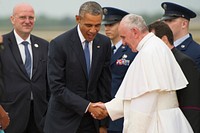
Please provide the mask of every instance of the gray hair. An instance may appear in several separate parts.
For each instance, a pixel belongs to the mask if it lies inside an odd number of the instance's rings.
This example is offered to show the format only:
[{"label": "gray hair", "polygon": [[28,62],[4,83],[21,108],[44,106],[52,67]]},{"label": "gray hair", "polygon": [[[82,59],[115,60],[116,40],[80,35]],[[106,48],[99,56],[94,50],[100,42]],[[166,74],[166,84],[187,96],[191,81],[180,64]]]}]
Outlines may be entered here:
[{"label": "gray hair", "polygon": [[79,11],[79,16],[83,17],[85,13],[88,13],[96,16],[97,15],[101,15],[102,17],[103,14],[101,5],[96,2],[92,1],[88,1],[84,3],[83,3],[80,8]]},{"label": "gray hair", "polygon": [[141,16],[134,14],[129,14],[125,16],[122,20],[127,28],[131,29],[135,27],[137,28],[142,32],[144,32],[148,30],[148,28],[145,21],[142,16]]}]

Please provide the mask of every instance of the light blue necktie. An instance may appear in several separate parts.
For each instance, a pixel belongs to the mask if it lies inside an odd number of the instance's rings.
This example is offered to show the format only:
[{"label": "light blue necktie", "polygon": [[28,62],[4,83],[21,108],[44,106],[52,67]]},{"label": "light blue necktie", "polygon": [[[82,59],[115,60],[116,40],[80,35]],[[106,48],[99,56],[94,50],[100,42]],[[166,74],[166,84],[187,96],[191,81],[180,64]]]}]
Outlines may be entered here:
[{"label": "light blue necktie", "polygon": [[26,41],[23,41],[22,44],[24,45],[25,51],[25,62],[24,66],[25,64],[25,68],[27,72],[27,73],[29,76],[30,78],[31,74],[31,57],[30,52],[28,48],[28,44],[30,44]]},{"label": "light blue necktie", "polygon": [[89,43],[86,39],[85,44],[84,51],[86,63],[87,67],[87,72],[89,77],[90,67],[90,54],[89,47]]}]

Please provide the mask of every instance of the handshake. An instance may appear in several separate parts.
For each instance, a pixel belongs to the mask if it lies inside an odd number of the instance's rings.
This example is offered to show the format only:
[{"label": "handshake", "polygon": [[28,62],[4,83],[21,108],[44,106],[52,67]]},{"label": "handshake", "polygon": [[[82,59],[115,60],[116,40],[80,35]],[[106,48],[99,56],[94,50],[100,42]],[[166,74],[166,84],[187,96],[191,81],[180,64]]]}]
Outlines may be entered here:
[{"label": "handshake", "polygon": [[106,109],[105,104],[101,102],[96,102],[98,103],[90,103],[88,110],[88,111],[92,116],[94,119],[102,120],[103,119],[108,116],[108,113]]}]

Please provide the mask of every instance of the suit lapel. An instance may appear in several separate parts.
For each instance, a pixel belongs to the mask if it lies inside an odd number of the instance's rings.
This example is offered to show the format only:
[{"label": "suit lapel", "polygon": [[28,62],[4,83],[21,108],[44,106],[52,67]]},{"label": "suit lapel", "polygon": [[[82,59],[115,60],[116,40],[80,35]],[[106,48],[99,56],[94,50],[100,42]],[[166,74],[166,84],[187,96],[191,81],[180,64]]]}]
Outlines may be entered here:
[{"label": "suit lapel", "polygon": [[40,46],[37,42],[35,38],[31,35],[31,41],[32,53],[33,59],[32,57],[33,63],[32,77],[33,77],[37,69],[39,61],[39,56],[40,56],[39,52]]},{"label": "suit lapel", "polygon": [[16,63],[24,74],[27,76],[28,76],[26,71],[25,68],[24,64],[23,63],[19,49],[14,35],[14,32],[11,32],[10,37],[8,41],[10,41],[9,44],[10,49],[12,54],[13,54],[13,57],[16,62]]},{"label": "suit lapel", "polygon": [[116,62],[116,60],[120,59],[123,55],[126,50],[127,52],[127,46],[121,45],[118,49],[115,54],[112,55],[111,60],[111,65]]},{"label": "suit lapel", "polygon": [[96,67],[97,67],[97,63],[99,56],[98,58],[99,52],[99,51],[101,48],[101,44],[99,44],[99,38],[95,37],[94,41],[93,39],[92,50],[92,60],[90,72],[90,78],[94,72]]},{"label": "suit lapel", "polygon": [[73,33],[71,41],[73,42],[70,43],[73,50],[73,53],[74,51],[79,60],[81,65],[87,79],[87,69],[86,64],[85,57],[82,45],[80,39],[78,35],[77,27],[76,27],[72,30],[74,30]]}]

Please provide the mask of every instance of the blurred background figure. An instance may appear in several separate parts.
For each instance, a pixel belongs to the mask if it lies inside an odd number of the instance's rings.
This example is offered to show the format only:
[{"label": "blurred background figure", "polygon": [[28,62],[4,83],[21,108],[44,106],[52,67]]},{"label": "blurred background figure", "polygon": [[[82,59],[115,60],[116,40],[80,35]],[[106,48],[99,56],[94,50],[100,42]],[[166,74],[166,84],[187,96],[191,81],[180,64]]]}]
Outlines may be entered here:
[{"label": "blurred background figure", "polygon": [[182,111],[186,117],[193,129],[195,133],[200,133],[200,86],[200,75],[196,65],[194,61],[188,56],[178,50],[174,47],[173,42],[173,34],[171,30],[168,25],[161,21],[157,21],[153,23],[149,25],[148,24],[149,30],[149,31],[155,33],[155,35],[162,39],[171,50],[180,66],[187,79],[189,83],[186,88],[179,90],[177,90],[177,95],[179,103],[179,106]]},{"label": "blurred background figure", "polygon": [[[9,116],[8,115],[8,114],[0,104],[0,133],[4,133],[4,131],[2,130],[6,129],[9,124],[10,120]],[[1,96],[3,92],[2,88],[3,90],[3,86],[2,71],[2,66],[0,61],[0,96]],[[0,51],[1,53],[4,47],[3,46],[3,39],[1,35],[0,37]]]},{"label": "blurred background figure", "polygon": [[33,7],[30,5],[25,3],[21,3],[14,6],[12,17],[11,15],[10,20],[13,26],[13,30],[9,33],[3,35],[3,40],[4,48],[0,54],[0,62],[2,66],[3,85],[3,93],[0,97],[1,104],[5,110],[9,112],[9,116],[11,121],[9,125],[5,131],[7,133],[43,133],[42,120],[44,120],[44,116],[47,109],[49,93],[47,79],[47,67],[48,45],[49,43],[45,40],[35,36],[31,34],[32,29],[33,30],[35,22],[35,15]]},{"label": "blurred background figure", "polygon": [[[132,52],[130,48],[126,45],[123,45],[120,37],[118,31],[118,27],[121,20],[124,16],[128,14],[127,12],[116,8],[110,7],[103,7],[103,15],[104,13],[102,24],[104,25],[106,37],[107,35],[110,39],[112,44],[111,48],[112,52],[111,59],[111,63],[112,83],[112,87],[111,94],[113,99],[125,75],[128,68],[132,62],[136,55],[136,52]],[[122,133],[123,125],[123,118],[120,119],[115,121],[112,121],[110,120],[108,131],[108,133]]]},{"label": "blurred background figure", "polygon": [[173,33],[174,39],[174,46],[179,50],[193,59],[197,65],[198,67],[199,72],[200,70],[200,45],[196,42],[193,40],[192,36],[189,32],[189,27],[190,19],[196,17],[196,13],[187,8],[177,4],[168,2],[163,2],[161,5],[164,10],[164,14],[161,20],[168,24],[171,29]]}]

